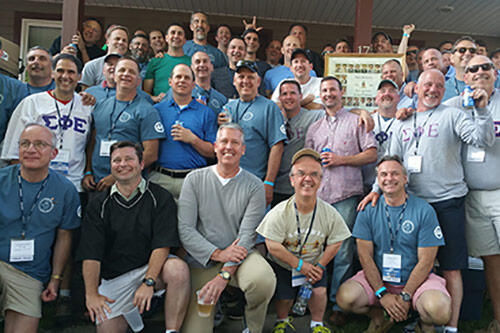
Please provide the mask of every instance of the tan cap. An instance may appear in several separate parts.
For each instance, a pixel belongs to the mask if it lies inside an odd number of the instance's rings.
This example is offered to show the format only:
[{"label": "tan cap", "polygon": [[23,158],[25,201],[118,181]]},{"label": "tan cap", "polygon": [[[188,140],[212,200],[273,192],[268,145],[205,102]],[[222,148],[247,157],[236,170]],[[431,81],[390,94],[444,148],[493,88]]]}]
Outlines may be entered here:
[{"label": "tan cap", "polygon": [[293,165],[301,158],[305,156],[308,156],[314,159],[320,163],[321,163],[321,159],[320,154],[316,151],[312,149],[308,148],[303,148],[295,153],[292,158],[292,162],[291,165]]}]

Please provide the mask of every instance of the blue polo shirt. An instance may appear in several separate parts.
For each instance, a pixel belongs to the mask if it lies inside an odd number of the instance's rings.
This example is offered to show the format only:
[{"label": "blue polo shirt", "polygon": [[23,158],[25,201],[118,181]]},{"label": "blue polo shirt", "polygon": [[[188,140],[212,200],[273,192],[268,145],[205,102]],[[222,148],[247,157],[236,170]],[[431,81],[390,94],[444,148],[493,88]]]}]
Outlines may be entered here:
[{"label": "blue polo shirt", "polygon": [[[133,142],[141,143],[148,140],[161,139],[165,137],[164,129],[157,111],[153,107],[147,100],[137,94],[134,100],[125,102],[116,100],[116,98],[109,98],[99,103],[97,103],[93,112],[93,121],[96,133],[95,144],[92,156],[92,167],[95,180],[99,181],[106,176],[110,174],[110,160],[109,156],[100,156],[100,149],[102,140],[111,140],[116,141],[129,140]],[[111,132],[111,130],[114,123],[114,128]]]},{"label": "blue polo shirt", "polygon": [[[227,98],[215,89],[211,88],[210,90],[206,90],[202,88],[196,84],[192,92],[192,97],[195,99],[202,99],[202,96],[206,98],[207,106],[217,115],[222,111],[222,107],[227,103]],[[163,100],[169,100],[173,98],[172,91],[173,90],[169,90]]]},{"label": "blue polo shirt", "polygon": [[[49,169],[47,181],[37,201],[34,202],[43,182],[32,183],[21,179],[24,209],[24,213],[27,218],[25,230],[25,240],[34,239],[34,257],[32,261],[20,262],[10,262],[10,243],[12,239],[20,239],[22,231],[22,223],[18,180],[19,164],[0,169],[0,182],[2,186],[0,193],[0,227],[2,231],[0,237],[0,260],[8,263],[41,282],[48,282],[51,272],[51,264],[52,248],[58,229],[73,229],[79,227],[81,215],[80,200],[76,189],[73,184],[62,175]],[[28,218],[32,206],[33,214]]]},{"label": "blue polo shirt", "polygon": [[[403,207],[403,205],[395,207],[387,206],[392,226],[393,234],[396,235],[394,243],[394,253],[401,255],[401,284],[405,285],[418,260],[418,247],[424,247],[441,246],[445,244],[443,235],[438,222],[436,214],[433,208],[424,200],[412,195],[408,195],[407,205],[400,225],[398,225]],[[385,211],[386,203],[382,195],[375,206],[367,205],[363,211],[358,212],[357,218],[352,233],[353,237],[373,242],[374,250],[374,260],[380,272],[382,272],[383,256],[384,253],[390,253],[390,243],[391,235]]]},{"label": "blue polo shirt", "polygon": [[171,134],[171,129],[176,121],[183,122],[182,126],[190,130],[199,138],[204,141],[215,142],[217,129],[217,121],[216,116],[212,110],[194,99],[186,106],[181,110],[175,102],[173,98],[165,100],[154,106],[157,109],[166,132],[166,139],[160,142],[159,155],[158,162],[162,167],[175,170],[182,170],[199,168],[207,165],[205,158],[197,152],[195,148],[190,144],[179,141],[174,141]]},{"label": "blue polo shirt", "polygon": [[240,163],[241,167],[252,173],[263,180],[267,172],[268,158],[271,147],[278,143],[287,139],[284,120],[283,116],[278,106],[270,100],[264,97],[257,95],[251,102],[244,102],[239,99],[235,100],[230,100],[225,107],[231,115],[232,122],[237,123],[243,128],[245,139],[246,148],[245,153],[242,157]]},{"label": "blue polo shirt", "polygon": [[190,57],[195,53],[199,51],[206,52],[209,57],[215,69],[216,68],[223,67],[228,65],[227,59],[221,51],[217,48],[207,43],[206,45],[200,45],[193,42],[193,40],[188,40],[183,47],[184,54],[189,57]]},{"label": "blue polo shirt", "polygon": [[[102,84],[93,86],[86,89],[85,91],[89,93],[95,97],[97,103],[101,102],[108,98],[113,97],[113,99],[116,95],[116,88],[111,88],[107,87],[106,82],[105,80]],[[137,90],[137,94],[143,97],[152,105],[154,104],[153,100],[152,100],[150,95],[145,92],[138,87]]]},{"label": "blue polo shirt", "polygon": [[0,73],[0,142],[3,140],[7,127],[10,118],[14,110],[24,97],[28,95],[27,89],[25,84],[20,81]]}]

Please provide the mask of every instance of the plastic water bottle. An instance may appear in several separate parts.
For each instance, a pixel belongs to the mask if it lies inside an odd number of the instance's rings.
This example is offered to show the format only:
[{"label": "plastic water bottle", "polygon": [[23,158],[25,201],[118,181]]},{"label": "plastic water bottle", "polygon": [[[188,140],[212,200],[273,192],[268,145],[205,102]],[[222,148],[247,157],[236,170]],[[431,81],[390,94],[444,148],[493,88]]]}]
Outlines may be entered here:
[{"label": "plastic water bottle", "polygon": [[471,87],[470,86],[466,86],[463,93],[462,100],[462,106],[465,108],[473,108],[475,104],[474,100],[472,97],[472,93],[473,91]]},{"label": "plastic water bottle", "polygon": [[307,282],[301,286],[295,303],[293,306],[292,311],[296,314],[301,316],[305,314],[308,302],[311,296],[312,292],[312,286],[310,282]]}]

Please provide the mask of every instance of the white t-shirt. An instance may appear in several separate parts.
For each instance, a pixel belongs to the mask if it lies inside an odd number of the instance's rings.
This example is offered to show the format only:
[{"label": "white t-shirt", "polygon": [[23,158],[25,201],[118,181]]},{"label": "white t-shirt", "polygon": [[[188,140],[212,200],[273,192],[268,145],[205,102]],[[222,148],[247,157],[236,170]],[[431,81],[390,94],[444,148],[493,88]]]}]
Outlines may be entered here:
[{"label": "white t-shirt", "polygon": [[[311,76],[308,82],[304,84],[300,84],[303,97],[304,98],[309,95],[311,94],[315,97],[313,101],[313,102],[318,104],[322,104],[320,97],[319,98],[320,90],[321,78]],[[279,96],[280,92],[281,81],[280,84],[277,86],[272,95],[271,100],[275,102],[276,104],[279,100]],[[289,80],[291,79],[286,79]]]},{"label": "white t-shirt", "polygon": [[[82,179],[86,161],[85,149],[91,132],[92,114],[93,106],[83,106],[81,96],[75,93],[71,102],[64,103],[55,99],[52,95],[50,91],[31,95],[22,100],[13,113],[8,126],[2,151],[1,158],[7,160],[18,159],[18,148],[19,138],[27,123],[35,123],[44,125],[50,129],[57,137],[57,143],[56,147],[60,150],[62,141],[62,150],[69,154],[68,160],[67,177],[75,186],[78,191],[82,191],[80,183]],[[57,103],[60,115],[64,119],[60,120],[55,103]],[[64,124],[65,120],[67,128],[64,130],[60,124]],[[64,152],[59,154],[60,158]]]}]

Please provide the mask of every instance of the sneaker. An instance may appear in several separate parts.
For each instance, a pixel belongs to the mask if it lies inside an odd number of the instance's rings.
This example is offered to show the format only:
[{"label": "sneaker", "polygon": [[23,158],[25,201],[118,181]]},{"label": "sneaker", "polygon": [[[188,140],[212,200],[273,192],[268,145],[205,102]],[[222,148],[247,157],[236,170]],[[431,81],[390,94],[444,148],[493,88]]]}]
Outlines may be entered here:
[{"label": "sneaker", "polygon": [[215,306],[214,325],[214,327],[217,327],[221,325],[223,321],[225,316],[222,307],[221,300],[219,299]]},{"label": "sneaker", "polygon": [[285,321],[281,321],[277,322],[276,323],[271,332],[272,333],[284,333],[294,331],[295,331],[295,329],[293,325],[291,324],[292,318],[288,317],[289,318]]},{"label": "sneaker", "polygon": [[331,330],[325,326],[321,325],[316,325],[315,327],[311,328],[311,333],[331,333]]}]

